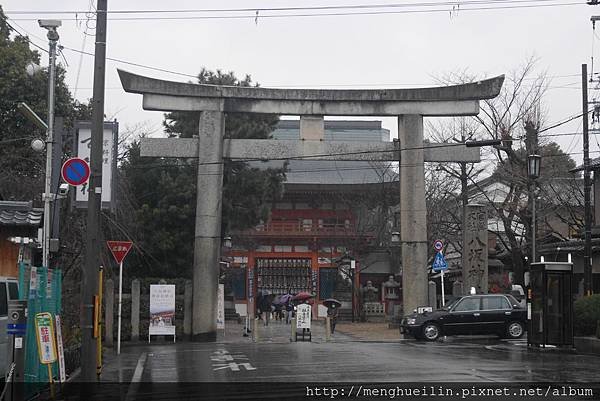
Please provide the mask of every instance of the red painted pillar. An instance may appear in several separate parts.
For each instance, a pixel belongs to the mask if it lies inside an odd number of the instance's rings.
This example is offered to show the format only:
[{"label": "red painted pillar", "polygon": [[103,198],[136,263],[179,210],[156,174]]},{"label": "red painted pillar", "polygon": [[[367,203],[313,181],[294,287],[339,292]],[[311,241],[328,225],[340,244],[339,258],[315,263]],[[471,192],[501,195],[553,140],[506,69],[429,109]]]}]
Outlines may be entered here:
[{"label": "red painted pillar", "polygon": [[313,319],[318,319],[318,304],[320,303],[319,292],[319,281],[318,253],[319,251],[315,241],[315,245],[311,255],[311,284],[312,288],[311,289],[315,294],[315,302],[312,308],[312,313]]}]

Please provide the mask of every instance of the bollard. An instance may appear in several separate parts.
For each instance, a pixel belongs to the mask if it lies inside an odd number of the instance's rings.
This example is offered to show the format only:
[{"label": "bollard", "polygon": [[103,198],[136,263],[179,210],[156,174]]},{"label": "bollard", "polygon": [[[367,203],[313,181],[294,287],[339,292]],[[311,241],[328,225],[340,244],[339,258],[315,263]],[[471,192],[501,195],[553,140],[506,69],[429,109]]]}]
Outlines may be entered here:
[{"label": "bollard", "polygon": [[331,321],[329,316],[327,316],[325,321],[326,325],[325,335],[325,339],[327,342],[330,341],[331,335]]},{"label": "bollard", "polygon": [[452,294],[455,298],[460,296],[464,294],[463,293],[462,282],[458,281],[455,281],[452,286]]},{"label": "bollard", "polygon": [[104,289],[105,295],[105,320],[104,318],[105,326],[105,343],[107,347],[113,347],[113,333],[114,311],[114,283],[112,279],[106,280],[106,285]]},{"label": "bollard", "polygon": [[140,279],[134,279],[131,284],[131,341],[139,341],[140,317]]},{"label": "bollard", "polygon": [[291,337],[290,341],[292,342],[296,342],[297,341],[296,334],[297,336],[296,329],[297,331],[296,322],[296,318],[292,318],[291,321]]},{"label": "bollard", "polygon": [[193,289],[191,280],[186,280],[184,288],[184,308],[183,331],[185,339],[190,339],[192,334],[192,291]]},{"label": "bollard", "polygon": [[259,326],[258,322],[258,318],[256,318],[254,319],[253,336],[253,340],[254,342],[258,342],[259,340],[258,328]]},{"label": "bollard", "polygon": [[429,281],[428,286],[428,300],[429,306],[433,307],[433,310],[437,309],[437,292],[436,283],[432,281]]}]

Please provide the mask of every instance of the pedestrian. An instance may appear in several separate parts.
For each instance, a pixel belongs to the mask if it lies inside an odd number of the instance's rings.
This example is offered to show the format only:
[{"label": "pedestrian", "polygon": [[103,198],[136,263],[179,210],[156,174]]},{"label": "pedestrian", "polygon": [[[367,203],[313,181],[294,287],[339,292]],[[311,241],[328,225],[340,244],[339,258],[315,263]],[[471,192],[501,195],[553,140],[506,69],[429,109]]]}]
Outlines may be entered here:
[{"label": "pedestrian", "polygon": [[256,319],[261,320],[262,320],[262,306],[264,297],[261,291],[259,291],[256,300]]},{"label": "pedestrian", "polygon": [[263,313],[263,318],[265,327],[266,326],[268,326],[269,321],[272,310],[271,299],[269,295],[265,295],[264,297],[263,295],[261,309]]},{"label": "pedestrian", "polygon": [[286,309],[286,324],[290,324],[291,320],[293,316],[293,312],[294,308],[293,304],[291,300],[288,300],[285,307]]},{"label": "pedestrian", "polygon": [[339,308],[337,308],[335,303],[332,303],[328,306],[327,311],[327,315],[330,319],[331,330],[331,334],[333,334],[334,333],[337,321],[338,314],[339,312]]}]

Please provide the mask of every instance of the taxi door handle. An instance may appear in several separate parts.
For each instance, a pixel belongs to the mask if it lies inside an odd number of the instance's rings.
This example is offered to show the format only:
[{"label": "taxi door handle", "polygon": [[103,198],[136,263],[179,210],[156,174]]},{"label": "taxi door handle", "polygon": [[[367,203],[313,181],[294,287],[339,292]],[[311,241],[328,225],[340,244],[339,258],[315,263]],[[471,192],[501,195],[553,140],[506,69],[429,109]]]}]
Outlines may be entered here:
[{"label": "taxi door handle", "polygon": [[512,312],[508,311],[504,313],[506,314],[504,315],[511,315]]},{"label": "taxi door handle", "polygon": [[475,313],[472,315],[476,317],[480,316],[480,313]]}]

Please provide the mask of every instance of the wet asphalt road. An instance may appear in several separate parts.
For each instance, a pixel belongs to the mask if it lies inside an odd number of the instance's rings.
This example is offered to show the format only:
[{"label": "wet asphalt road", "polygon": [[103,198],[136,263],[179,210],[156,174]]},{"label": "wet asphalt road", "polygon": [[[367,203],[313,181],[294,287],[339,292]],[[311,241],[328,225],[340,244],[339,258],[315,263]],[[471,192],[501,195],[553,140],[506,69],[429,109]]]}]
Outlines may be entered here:
[{"label": "wet asphalt road", "polygon": [[[104,384],[94,391],[95,397],[68,398],[92,400],[203,400],[262,399],[285,400],[334,399],[330,397],[306,397],[309,386],[339,386],[347,391],[362,384],[387,383],[401,383],[423,386],[427,383],[453,383],[459,386],[500,386],[510,383],[545,383],[549,386],[564,383],[593,384],[594,397],[527,397],[518,399],[569,399],[600,399],[600,357],[567,352],[527,350],[526,340],[499,340],[495,338],[449,338],[447,342],[428,343],[409,340],[382,342],[355,341],[348,337],[339,336],[335,342],[262,342],[241,341],[214,343],[162,343],[126,345],[119,357],[108,354],[102,377]],[[471,399],[515,399],[515,397],[493,398],[468,397]],[[419,400],[444,399],[440,397],[418,397]],[[380,397],[356,397],[356,399],[380,399]],[[460,396],[446,399],[466,399]]]},{"label": "wet asphalt road", "polygon": [[151,382],[252,382],[258,381],[281,382],[432,382],[600,382],[600,357],[560,352],[544,352],[527,350],[525,340],[505,341],[490,339],[474,342],[467,339],[442,343],[427,343],[408,340],[395,342],[370,342],[348,341],[333,343],[318,342],[276,343],[246,343],[212,344],[186,343],[128,347],[116,366],[114,362],[105,368],[104,380]]}]

